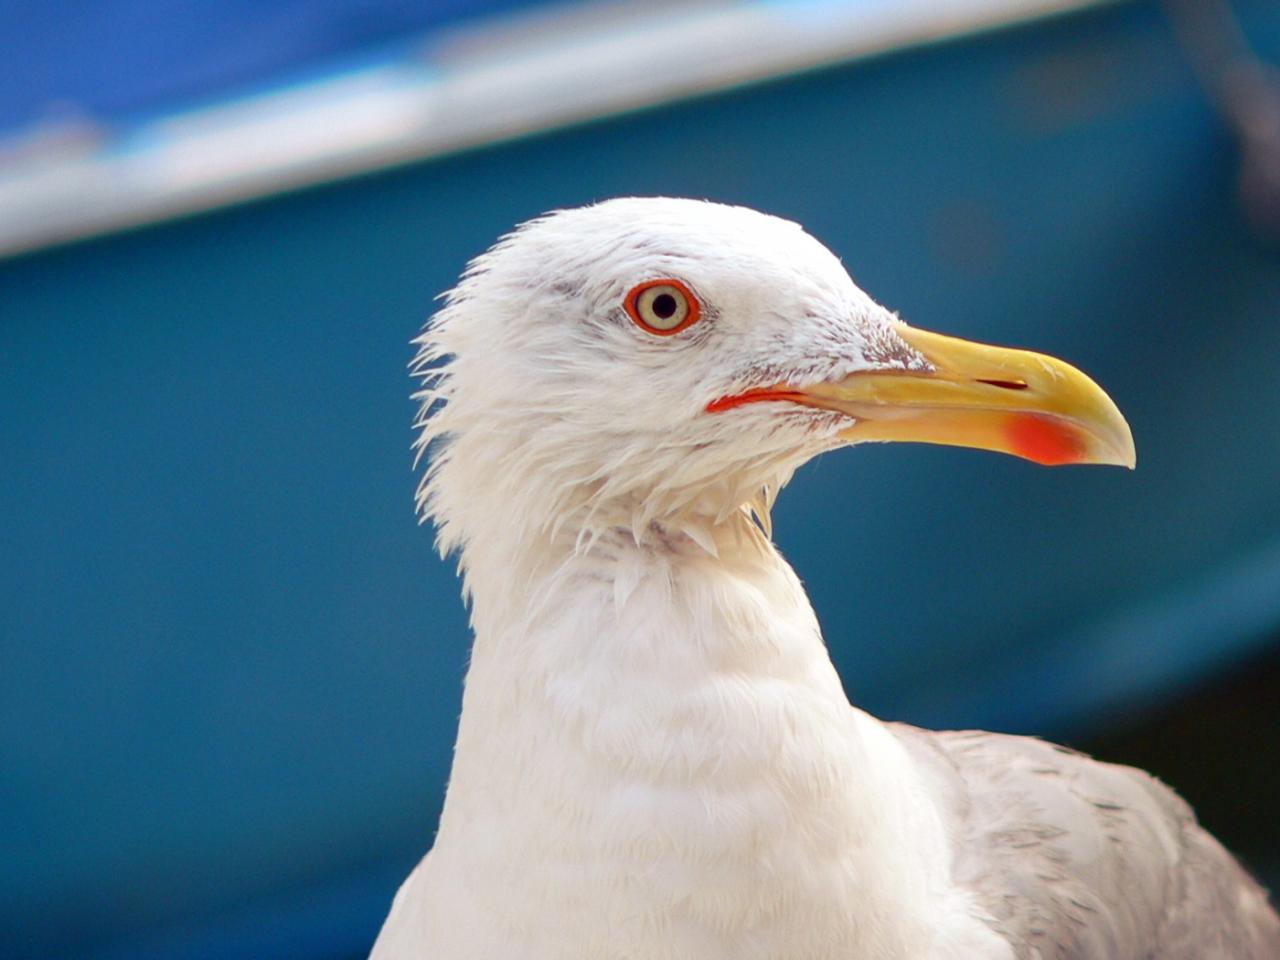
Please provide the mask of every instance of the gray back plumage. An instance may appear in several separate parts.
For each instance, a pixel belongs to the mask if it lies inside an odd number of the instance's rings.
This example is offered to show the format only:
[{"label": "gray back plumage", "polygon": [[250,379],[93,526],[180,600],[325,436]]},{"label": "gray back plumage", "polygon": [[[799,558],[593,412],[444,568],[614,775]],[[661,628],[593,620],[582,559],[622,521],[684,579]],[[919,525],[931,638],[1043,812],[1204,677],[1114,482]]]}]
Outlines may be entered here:
[{"label": "gray back plumage", "polygon": [[890,725],[931,780],[937,795],[946,798],[950,829],[955,841],[954,876],[989,914],[991,926],[1014,946],[1018,960],[1280,960],[1280,921],[1263,890],[1197,821],[1189,807],[1172,790],[1141,770],[1096,761],[1080,753],[1032,738],[973,731],[933,732],[898,724]]}]

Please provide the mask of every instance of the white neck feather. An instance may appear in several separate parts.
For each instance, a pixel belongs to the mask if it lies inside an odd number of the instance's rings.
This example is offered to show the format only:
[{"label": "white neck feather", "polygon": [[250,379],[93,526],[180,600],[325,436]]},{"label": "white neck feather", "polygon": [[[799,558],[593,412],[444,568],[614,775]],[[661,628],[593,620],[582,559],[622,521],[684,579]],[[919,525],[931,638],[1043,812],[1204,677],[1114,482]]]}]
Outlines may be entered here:
[{"label": "white neck feather", "polygon": [[[716,558],[682,533],[658,529],[641,546],[625,531],[599,539],[591,550],[529,563],[474,540],[469,544],[476,638],[450,786],[435,848],[402,892],[374,957],[399,960],[396,943],[434,944],[430,956],[553,958],[906,958],[980,956],[939,949],[939,931],[955,910],[941,828],[901,747],[882,725],[849,706],[801,586],[787,565],[745,516],[716,528]],[[527,572],[526,587],[511,590],[512,561]]]}]

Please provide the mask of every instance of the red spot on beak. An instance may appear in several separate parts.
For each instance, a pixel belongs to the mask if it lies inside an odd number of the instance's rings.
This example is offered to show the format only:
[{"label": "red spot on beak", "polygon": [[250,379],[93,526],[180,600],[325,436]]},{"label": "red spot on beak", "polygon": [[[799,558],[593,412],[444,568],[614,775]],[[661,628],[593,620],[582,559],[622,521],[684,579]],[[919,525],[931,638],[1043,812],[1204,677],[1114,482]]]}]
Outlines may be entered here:
[{"label": "red spot on beak", "polygon": [[1021,457],[1049,466],[1076,463],[1083,461],[1086,452],[1080,433],[1068,423],[1034,414],[1015,414],[1009,418],[1006,430],[1012,452]]}]

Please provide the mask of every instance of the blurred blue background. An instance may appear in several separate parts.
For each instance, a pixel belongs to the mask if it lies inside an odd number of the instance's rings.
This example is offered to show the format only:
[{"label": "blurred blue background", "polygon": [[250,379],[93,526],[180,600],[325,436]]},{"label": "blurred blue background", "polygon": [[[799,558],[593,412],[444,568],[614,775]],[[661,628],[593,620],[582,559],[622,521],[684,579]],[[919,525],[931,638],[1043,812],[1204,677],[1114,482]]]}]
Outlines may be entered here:
[{"label": "blurred blue background", "polygon": [[[723,81],[533,128],[520,124],[439,150],[387,148],[381,159],[249,190],[187,194],[131,218],[127,183],[107,175],[88,192],[116,211],[99,222],[65,177],[69,130],[75,171],[166,155],[172,117],[407,62],[430,91],[463,51],[620,7],[563,7],[544,22],[530,2],[8,3],[0,11],[0,216],[10,255],[0,265],[0,918],[5,958],[363,957],[399,881],[430,844],[450,758],[469,634],[455,579],[412,516],[410,340],[467,261],[515,223],[545,210],[623,194],[681,194],[749,205],[799,221],[836,251],[871,294],[922,326],[1059,354],[1091,372],[1127,414],[1139,445],[1138,471],[1055,470],[965,451],[893,446],[844,451],[809,465],[784,495],[775,516],[778,540],[806,582],[852,699],[878,714],[934,726],[975,726],[1043,734],[1156,770],[1197,804],[1204,820],[1266,876],[1280,877],[1276,746],[1280,668],[1280,263],[1266,182],[1275,157],[1233,133],[1232,92],[1215,86],[1212,21],[1168,19],[1178,4],[1104,3],[1024,22],[1014,1],[1003,15],[798,59],[791,69],[756,68],[749,48]],[[860,6],[853,3],[728,4],[722,9],[824,29]],[[1237,2],[1245,36],[1263,59],[1280,57],[1280,3]],[[643,55],[663,61],[663,21],[695,8],[674,4],[646,12]]]},{"label": "blurred blue background", "polygon": [[433,31],[538,4],[538,0],[272,0],[120,0],[28,2],[0,4],[0,29],[7,70],[0,88],[0,132],[81,117],[92,122],[116,124],[153,116],[173,108],[255,91],[265,83],[298,79],[380,60],[423,41]]}]

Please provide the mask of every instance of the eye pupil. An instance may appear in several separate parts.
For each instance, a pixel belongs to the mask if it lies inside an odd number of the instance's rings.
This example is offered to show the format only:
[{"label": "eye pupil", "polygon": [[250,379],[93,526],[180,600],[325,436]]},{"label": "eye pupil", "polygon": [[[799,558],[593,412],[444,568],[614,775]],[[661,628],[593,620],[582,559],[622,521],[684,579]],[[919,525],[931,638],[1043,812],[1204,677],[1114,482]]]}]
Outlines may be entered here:
[{"label": "eye pupil", "polygon": [[678,305],[674,297],[668,293],[663,293],[656,297],[652,304],[652,310],[659,317],[665,320],[670,318],[676,313]]}]

